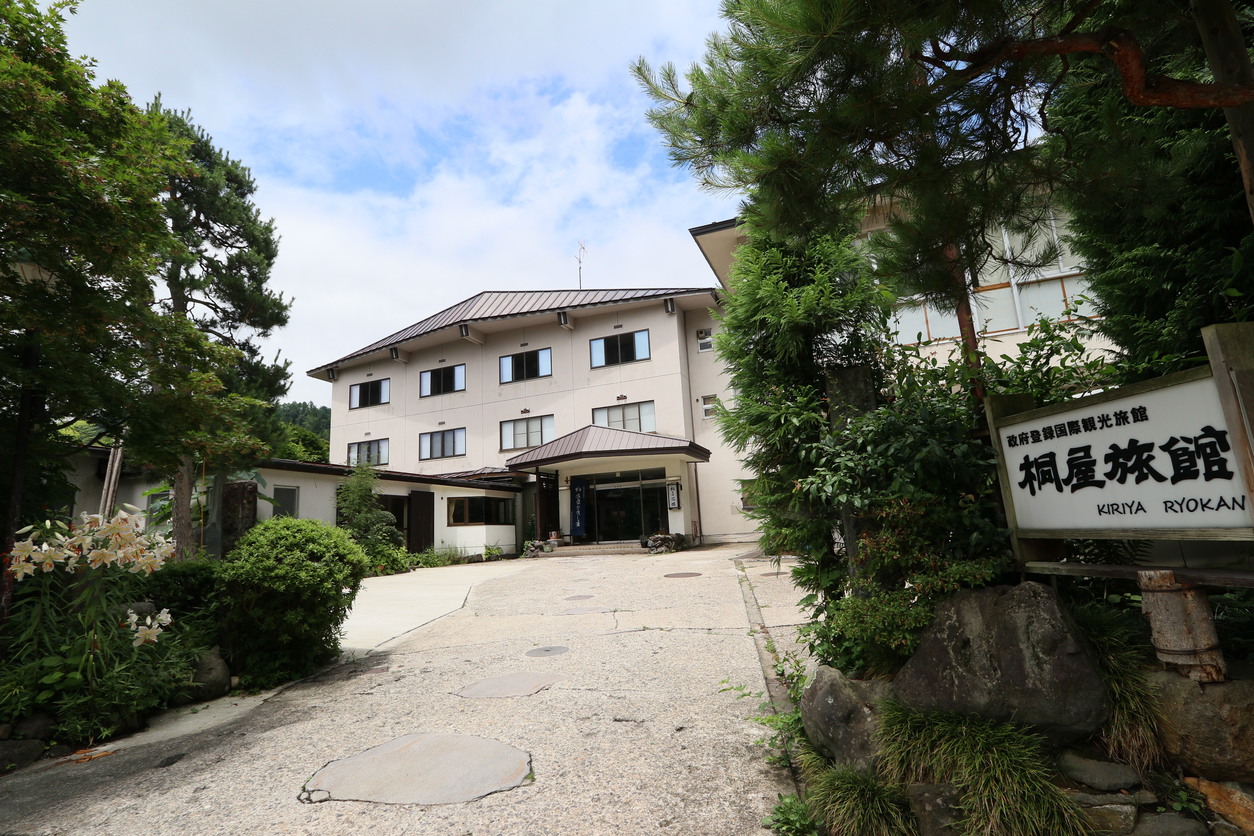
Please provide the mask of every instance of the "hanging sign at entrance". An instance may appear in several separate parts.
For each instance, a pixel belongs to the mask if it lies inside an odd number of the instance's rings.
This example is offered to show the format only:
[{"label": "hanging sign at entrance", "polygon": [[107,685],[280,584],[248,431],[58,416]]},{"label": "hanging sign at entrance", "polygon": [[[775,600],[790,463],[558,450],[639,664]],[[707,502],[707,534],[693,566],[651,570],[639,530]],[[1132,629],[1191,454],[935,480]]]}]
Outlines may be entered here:
[{"label": "hanging sign at entrance", "polygon": [[677,510],[681,508],[680,501],[680,483],[671,482],[666,485],[667,508],[670,510]]},{"label": "hanging sign at entrance", "polygon": [[570,481],[569,499],[570,505],[570,533],[574,536],[586,536],[587,479],[572,477]]}]

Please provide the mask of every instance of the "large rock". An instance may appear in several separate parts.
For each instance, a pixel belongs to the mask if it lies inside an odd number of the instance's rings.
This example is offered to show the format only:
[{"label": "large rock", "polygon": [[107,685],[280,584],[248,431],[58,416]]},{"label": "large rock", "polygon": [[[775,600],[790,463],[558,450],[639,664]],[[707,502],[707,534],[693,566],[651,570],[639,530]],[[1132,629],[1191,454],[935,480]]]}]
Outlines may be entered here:
[{"label": "large rock", "polygon": [[219,646],[214,646],[200,658],[192,680],[195,684],[194,695],[195,699],[203,700],[212,699],[223,696],[231,690],[231,677],[229,669],[222,657]]},{"label": "large rock", "polygon": [[891,694],[892,683],[882,680],[853,680],[846,677],[837,669],[820,665],[801,699],[801,714],[807,737],[818,750],[838,763],[864,773],[873,772],[877,748],[873,736],[878,726],[877,705]]},{"label": "large rock", "polygon": [[1254,783],[1254,680],[1242,680],[1202,685],[1174,672],[1155,672],[1150,675],[1150,684],[1157,691],[1165,721],[1159,735],[1169,755],[1185,767],[1186,772],[1217,782],[1229,781]]},{"label": "large rock", "polygon": [[1101,726],[1109,714],[1106,692],[1090,649],[1059,606],[1053,590],[1039,583],[1024,584],[960,592],[938,605],[934,617],[917,650],[895,678],[893,691],[901,702],[916,709],[954,712],[1031,725],[1055,742],[1069,742],[1091,734]]}]

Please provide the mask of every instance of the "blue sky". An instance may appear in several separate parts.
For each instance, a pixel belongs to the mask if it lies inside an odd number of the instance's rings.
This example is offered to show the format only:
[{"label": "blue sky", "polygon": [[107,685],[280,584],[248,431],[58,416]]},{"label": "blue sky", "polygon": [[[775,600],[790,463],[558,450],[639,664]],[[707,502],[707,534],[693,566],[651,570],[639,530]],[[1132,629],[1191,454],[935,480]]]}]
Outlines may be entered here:
[{"label": "blue sky", "polygon": [[262,213],[274,218],[282,239],[273,284],[295,299],[291,322],[269,345],[293,363],[292,399],[329,404],[330,386],[304,376],[306,369],[328,362],[482,290],[576,287],[579,243],[584,243],[583,287],[709,286],[716,282],[686,230],[736,214],[736,198],[702,192],[688,173],[671,167],[657,135],[643,117],[649,104],[627,71],[635,56],[686,66],[700,58],[707,35],[721,28],[717,0],[639,0],[631,4],[560,0],[302,0],[85,0],[65,24],[72,52],[96,58],[98,76],[122,81],[141,105],[160,92],[167,107],[185,110],[227,151],[253,169]]}]

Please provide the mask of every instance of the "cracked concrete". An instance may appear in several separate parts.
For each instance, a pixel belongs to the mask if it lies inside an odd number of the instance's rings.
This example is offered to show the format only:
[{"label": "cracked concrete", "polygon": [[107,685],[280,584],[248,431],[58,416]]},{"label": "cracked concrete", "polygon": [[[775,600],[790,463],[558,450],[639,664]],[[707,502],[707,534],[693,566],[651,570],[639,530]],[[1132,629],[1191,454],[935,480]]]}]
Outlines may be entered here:
[{"label": "cracked concrete", "polygon": [[[437,569],[377,580],[360,600],[345,644],[363,655],[258,700],[242,715],[158,741],[139,736],[104,748],[115,753],[83,763],[44,762],[0,779],[0,834],[326,834],[652,834],[715,836],[758,833],[778,794],[793,791],[788,773],[768,764],[759,745],[764,730],[749,718],[758,711],[757,700],[738,700],[722,683],[743,684],[750,692],[767,689],[759,645],[768,634],[778,651],[794,647],[798,594],[786,575],[764,577],[775,568],[765,559],[742,558],[746,545],[660,555],[543,559],[462,567],[439,602],[418,587],[441,584]],[[470,735],[527,753],[534,779],[477,800],[443,804],[385,804],[335,800],[303,805],[297,797],[317,769],[409,735]],[[455,694],[475,682],[521,670],[553,677],[555,682],[534,694],[503,699],[465,699]],[[592,594],[614,612],[562,617],[571,594]],[[742,582],[750,585],[757,613],[742,594]],[[697,572],[698,578],[665,578],[675,572]],[[406,599],[435,601],[428,606],[405,606]],[[533,655],[537,650],[561,647],[565,652]]]}]

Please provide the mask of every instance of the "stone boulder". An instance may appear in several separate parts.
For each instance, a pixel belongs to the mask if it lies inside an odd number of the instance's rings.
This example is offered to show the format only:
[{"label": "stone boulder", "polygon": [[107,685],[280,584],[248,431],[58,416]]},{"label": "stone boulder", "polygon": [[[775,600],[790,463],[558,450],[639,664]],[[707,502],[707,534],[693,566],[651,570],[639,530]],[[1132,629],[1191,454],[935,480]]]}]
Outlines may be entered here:
[{"label": "stone boulder", "polygon": [[1030,725],[1058,744],[1074,741],[1095,732],[1109,716],[1108,698],[1092,653],[1071,621],[1063,613],[1052,588],[1032,582],[1009,586],[963,591],[940,603],[917,651],[898,674],[893,684],[896,698],[914,709],[952,712]]},{"label": "stone boulder", "polygon": [[1254,783],[1254,680],[1238,680],[1222,683],[1200,684],[1173,672],[1155,672],[1150,675],[1150,684],[1158,693],[1164,722],[1160,731],[1160,738],[1170,757],[1182,765],[1186,772],[1214,781]]},{"label": "stone boulder", "polygon": [[1060,755],[1057,762],[1058,769],[1064,775],[1074,781],[1099,791],[1108,792],[1130,789],[1141,784],[1140,774],[1132,766],[1087,757],[1072,750],[1067,750]]},{"label": "stone boulder", "polygon": [[229,669],[222,657],[219,646],[214,646],[201,657],[193,675],[194,689],[194,698],[200,700],[214,699],[223,696],[231,690],[231,677]]},{"label": "stone boulder", "polygon": [[874,771],[877,748],[873,738],[878,727],[877,707],[883,699],[891,696],[892,683],[884,680],[852,680],[833,667],[820,666],[802,696],[801,715],[807,736],[816,749],[837,763],[863,773]]}]

